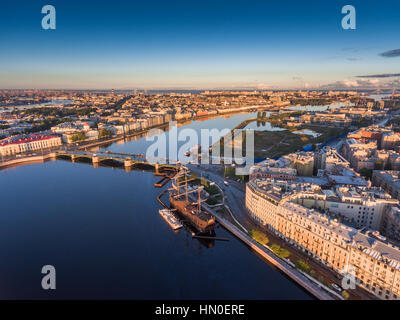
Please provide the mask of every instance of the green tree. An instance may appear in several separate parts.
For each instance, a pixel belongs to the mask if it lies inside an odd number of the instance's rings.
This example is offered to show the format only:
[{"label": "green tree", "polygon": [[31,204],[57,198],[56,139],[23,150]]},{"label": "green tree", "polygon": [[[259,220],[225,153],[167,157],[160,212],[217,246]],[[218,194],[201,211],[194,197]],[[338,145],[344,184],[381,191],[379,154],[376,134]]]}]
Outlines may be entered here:
[{"label": "green tree", "polygon": [[290,252],[287,250],[283,248],[276,244],[272,244],[270,247],[271,249],[278,257],[283,258],[288,258],[290,256]]},{"label": "green tree", "polygon": [[203,177],[201,179],[201,184],[206,188],[210,187],[209,186],[209,184],[207,180]]},{"label": "green tree", "polygon": [[82,132],[77,132],[79,133],[75,133],[72,137],[71,139],[73,143],[74,142],[84,141],[86,138],[85,134]]},{"label": "green tree", "polygon": [[310,271],[310,267],[304,260],[300,259],[298,259],[295,263],[296,268],[297,268],[302,271],[308,273]]},{"label": "green tree", "polygon": [[108,137],[112,135],[112,132],[110,130],[106,129],[104,129],[104,128],[100,130],[99,133],[99,137],[102,138]]},{"label": "green tree", "polygon": [[269,243],[269,240],[267,236],[262,232],[256,229],[253,229],[249,231],[249,235],[255,240],[261,244],[266,245]]}]

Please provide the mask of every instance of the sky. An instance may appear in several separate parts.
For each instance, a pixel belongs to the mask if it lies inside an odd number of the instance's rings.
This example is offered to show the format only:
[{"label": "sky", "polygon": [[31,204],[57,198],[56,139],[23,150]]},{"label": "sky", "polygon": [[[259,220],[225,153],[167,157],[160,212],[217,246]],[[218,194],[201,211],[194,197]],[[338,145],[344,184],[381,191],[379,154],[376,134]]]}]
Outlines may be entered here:
[{"label": "sky", "polygon": [[[251,88],[258,89],[351,89],[400,87],[400,42],[399,38],[400,20],[400,0],[330,0],[308,1],[294,0],[264,1],[253,0],[240,1],[230,0],[143,1],[27,0],[2,0],[0,14],[0,88],[45,89],[219,89]],[[356,10],[356,30],[343,30],[341,22],[344,16],[341,12],[343,5],[352,4]],[[43,30],[41,23],[44,16],[41,12],[43,5],[54,5],[56,12],[56,30]]]}]

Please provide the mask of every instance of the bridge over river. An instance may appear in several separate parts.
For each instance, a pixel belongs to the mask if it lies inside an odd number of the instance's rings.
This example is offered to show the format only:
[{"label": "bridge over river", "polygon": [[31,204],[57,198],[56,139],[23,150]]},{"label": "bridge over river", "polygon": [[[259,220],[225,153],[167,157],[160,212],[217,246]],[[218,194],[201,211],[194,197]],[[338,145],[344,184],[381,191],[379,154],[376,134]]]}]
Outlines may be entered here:
[{"label": "bridge over river", "polygon": [[156,158],[149,159],[140,154],[114,153],[108,151],[104,152],[93,152],[69,149],[60,149],[58,150],[49,150],[48,152],[36,153],[32,153],[24,155],[17,155],[0,160],[0,169],[25,164],[59,159],[65,160],[69,160],[73,162],[92,163],[95,167],[102,165],[116,167],[124,167],[128,171],[134,168],[139,169],[144,169],[155,170],[155,173],[176,172],[179,163],[172,163],[166,159]]},{"label": "bridge over river", "polygon": [[155,158],[149,159],[140,154],[114,153],[108,151],[106,152],[92,152],[77,150],[56,151],[56,158],[59,159],[71,160],[73,162],[91,162],[95,166],[102,165],[100,164],[119,167],[124,167],[127,169],[131,168],[154,169],[156,172],[161,171],[176,171],[177,169],[178,163],[174,164],[168,163],[167,159]]}]

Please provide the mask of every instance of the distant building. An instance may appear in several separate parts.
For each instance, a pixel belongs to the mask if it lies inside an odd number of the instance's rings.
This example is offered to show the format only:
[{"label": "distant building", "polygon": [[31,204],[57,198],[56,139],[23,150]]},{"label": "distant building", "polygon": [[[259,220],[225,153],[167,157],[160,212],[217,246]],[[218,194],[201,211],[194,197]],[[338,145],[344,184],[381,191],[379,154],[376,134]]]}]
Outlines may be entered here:
[{"label": "distant building", "polygon": [[387,208],[383,216],[381,228],[381,232],[386,236],[391,239],[396,240],[394,241],[400,242],[400,208],[397,206],[392,206]]},{"label": "distant building", "polygon": [[293,153],[282,157],[289,160],[290,162],[289,167],[297,170],[297,174],[300,176],[311,176],[313,175],[314,165],[314,153],[312,152],[300,152],[296,153]]},{"label": "distant building", "polygon": [[372,178],[372,182],[375,186],[380,187],[381,187],[389,193],[392,197],[400,200],[400,176],[399,178],[400,171],[386,171],[374,170],[373,173]]},{"label": "distant building", "polygon": [[336,166],[340,165],[345,167],[349,167],[350,165],[348,161],[338,153],[335,149],[329,147],[325,147],[317,153],[315,155],[315,167],[318,169],[323,169],[329,171],[329,172],[333,170]]},{"label": "distant building", "polygon": [[382,149],[390,150],[394,150],[396,147],[400,146],[400,135],[397,133],[392,132],[388,132],[382,135],[381,145]]},{"label": "distant building", "polygon": [[317,188],[313,190],[305,190],[295,193],[291,198],[291,200],[305,207],[318,209],[320,211],[328,213],[349,222],[350,224],[359,228],[365,227],[369,229],[378,230],[380,229],[381,220],[385,210],[387,208],[398,204],[398,200],[390,198],[390,195],[377,188],[359,187],[347,187],[341,186],[332,189],[324,190]]}]

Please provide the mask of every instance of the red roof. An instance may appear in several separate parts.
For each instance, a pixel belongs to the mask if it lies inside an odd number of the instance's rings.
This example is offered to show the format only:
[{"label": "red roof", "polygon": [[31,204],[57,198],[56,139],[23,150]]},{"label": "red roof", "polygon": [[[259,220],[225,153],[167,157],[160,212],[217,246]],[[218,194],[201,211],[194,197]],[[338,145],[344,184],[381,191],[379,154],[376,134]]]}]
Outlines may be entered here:
[{"label": "red roof", "polygon": [[0,146],[11,145],[16,144],[20,144],[37,141],[48,140],[54,138],[59,138],[58,136],[52,135],[40,135],[33,134],[26,136],[22,136],[19,138],[17,138],[18,136],[5,139],[5,141],[3,140],[5,142],[0,142]]}]

